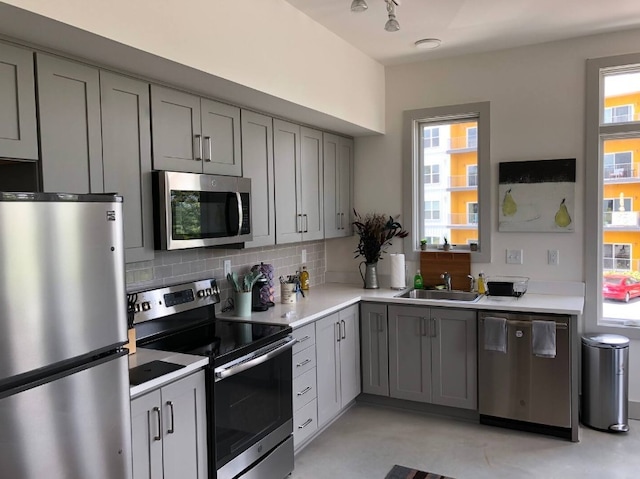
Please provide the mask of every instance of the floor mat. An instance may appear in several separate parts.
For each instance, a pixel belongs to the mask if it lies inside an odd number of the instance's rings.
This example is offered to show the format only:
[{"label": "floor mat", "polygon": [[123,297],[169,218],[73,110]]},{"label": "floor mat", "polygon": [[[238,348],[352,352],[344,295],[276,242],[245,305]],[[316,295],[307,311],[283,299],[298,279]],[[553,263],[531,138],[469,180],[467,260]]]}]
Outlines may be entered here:
[{"label": "floor mat", "polygon": [[414,469],[408,468],[403,466],[395,465],[387,475],[384,479],[454,479],[450,477],[428,472],[421,471]]}]

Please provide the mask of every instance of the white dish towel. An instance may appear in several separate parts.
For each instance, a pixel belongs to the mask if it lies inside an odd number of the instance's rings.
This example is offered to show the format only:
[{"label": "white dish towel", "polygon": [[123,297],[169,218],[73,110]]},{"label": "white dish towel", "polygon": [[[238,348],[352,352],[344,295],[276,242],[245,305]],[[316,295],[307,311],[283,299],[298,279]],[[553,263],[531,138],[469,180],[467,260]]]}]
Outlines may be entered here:
[{"label": "white dish towel", "polygon": [[484,317],[484,349],[503,353],[507,353],[507,322],[506,318],[492,317]]},{"label": "white dish towel", "polygon": [[555,321],[538,321],[534,320],[532,323],[532,351],[535,356],[547,358],[556,358],[556,325]]}]

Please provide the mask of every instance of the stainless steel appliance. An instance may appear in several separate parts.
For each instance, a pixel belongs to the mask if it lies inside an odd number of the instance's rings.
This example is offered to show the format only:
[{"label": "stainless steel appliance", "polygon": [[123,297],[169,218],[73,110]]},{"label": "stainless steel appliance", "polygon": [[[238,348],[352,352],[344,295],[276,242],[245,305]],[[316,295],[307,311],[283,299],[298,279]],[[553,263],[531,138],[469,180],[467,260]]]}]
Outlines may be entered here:
[{"label": "stainless steel appliance", "polygon": [[155,248],[169,250],[235,244],[240,244],[252,240],[251,209],[251,180],[247,178],[163,171],[155,171],[153,177]]},{"label": "stainless steel appliance", "polygon": [[206,372],[210,479],[226,479],[237,478],[282,479],[293,470],[292,367],[292,348],[294,343],[289,326],[223,320],[215,318],[215,303],[220,302],[216,280],[212,279],[137,293],[131,304],[133,311],[138,346],[168,351],[210,356],[210,364]]},{"label": "stainless steel appliance", "polygon": [[[481,423],[518,428],[572,439],[572,385],[570,340],[571,334],[569,317],[560,315],[543,315],[484,311],[479,313],[478,357],[479,409]],[[546,321],[555,323],[555,357],[542,357],[535,354],[532,342],[532,326],[534,321]],[[506,319],[505,352],[486,348],[485,329],[488,318]]]},{"label": "stainless steel appliance", "polygon": [[0,470],[3,477],[15,479],[128,479],[132,478],[131,431],[127,351],[121,347],[128,341],[125,297],[122,198],[111,195],[87,195],[32,193],[0,193]]}]

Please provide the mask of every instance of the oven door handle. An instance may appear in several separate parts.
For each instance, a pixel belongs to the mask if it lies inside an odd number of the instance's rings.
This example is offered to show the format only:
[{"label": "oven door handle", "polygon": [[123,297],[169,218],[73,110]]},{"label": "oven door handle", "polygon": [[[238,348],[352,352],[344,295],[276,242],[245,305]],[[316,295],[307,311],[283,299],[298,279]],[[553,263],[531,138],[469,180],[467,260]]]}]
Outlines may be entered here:
[{"label": "oven door handle", "polygon": [[261,364],[281,354],[287,350],[292,349],[297,342],[297,339],[290,339],[285,343],[278,347],[266,353],[265,354],[239,364],[225,368],[216,369],[215,372],[216,381],[229,377]]}]

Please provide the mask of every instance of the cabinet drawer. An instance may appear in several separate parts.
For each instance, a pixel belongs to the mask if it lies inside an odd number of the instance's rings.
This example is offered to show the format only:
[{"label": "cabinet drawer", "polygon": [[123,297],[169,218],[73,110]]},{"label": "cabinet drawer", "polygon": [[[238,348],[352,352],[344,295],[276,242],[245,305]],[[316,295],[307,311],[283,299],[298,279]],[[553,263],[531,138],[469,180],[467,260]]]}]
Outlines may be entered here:
[{"label": "cabinet drawer", "polygon": [[293,354],[303,350],[315,344],[315,323],[310,323],[310,324],[294,330],[292,334],[293,338],[299,341],[294,345],[293,350]]},{"label": "cabinet drawer", "polygon": [[317,400],[315,399],[303,407],[293,413],[293,421],[294,448],[298,447],[317,430]]},{"label": "cabinet drawer", "polygon": [[299,376],[316,367],[316,353],[315,348],[308,348],[293,355],[293,377],[295,378]]},{"label": "cabinet drawer", "polygon": [[312,400],[316,398],[317,393],[316,384],[316,369],[313,368],[293,380],[293,410],[295,411],[302,408],[305,405]]}]

